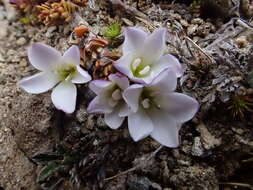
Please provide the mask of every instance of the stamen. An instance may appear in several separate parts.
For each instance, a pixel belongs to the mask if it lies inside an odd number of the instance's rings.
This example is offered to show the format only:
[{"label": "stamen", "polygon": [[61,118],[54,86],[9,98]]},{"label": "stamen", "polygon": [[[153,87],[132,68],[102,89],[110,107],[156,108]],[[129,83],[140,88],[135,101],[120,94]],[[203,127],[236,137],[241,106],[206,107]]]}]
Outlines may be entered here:
[{"label": "stamen", "polygon": [[148,109],[150,106],[150,100],[147,98],[143,100],[142,103],[143,108]]},{"label": "stamen", "polygon": [[134,71],[135,71],[142,61],[140,58],[136,58],[132,63],[132,67]]},{"label": "stamen", "polygon": [[109,100],[109,102],[108,102],[111,107],[115,107],[116,106],[118,102],[114,100],[111,98]]},{"label": "stamen", "polygon": [[144,69],[142,69],[139,73],[140,75],[144,75],[148,74],[151,68],[150,66],[145,66]]},{"label": "stamen", "polygon": [[120,100],[121,98],[122,100],[122,95],[120,89],[116,89],[112,94],[112,99],[116,101]]}]

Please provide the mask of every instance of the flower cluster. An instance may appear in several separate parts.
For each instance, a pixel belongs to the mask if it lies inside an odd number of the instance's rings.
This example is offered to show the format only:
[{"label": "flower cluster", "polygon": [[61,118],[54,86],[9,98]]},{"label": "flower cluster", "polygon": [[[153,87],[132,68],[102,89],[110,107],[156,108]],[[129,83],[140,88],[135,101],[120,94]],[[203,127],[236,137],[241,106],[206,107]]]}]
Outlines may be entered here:
[{"label": "flower cluster", "polygon": [[[123,46],[123,56],[113,66],[120,72],[118,73],[109,75],[109,80],[94,80],[89,83],[89,87],[96,95],[89,105],[87,109],[89,113],[100,113],[105,115],[105,121],[108,126],[113,129],[119,128],[127,116],[129,132],[134,141],[138,141],[148,136],[150,136],[163,145],[170,147],[177,147],[179,143],[178,135],[181,125],[192,118],[197,112],[199,105],[196,100],[186,95],[174,92],[177,85],[177,78],[183,75],[183,68],[177,59],[170,54],[164,55],[166,47],[166,29],[162,28],[155,30],[152,34],[148,34],[138,28],[132,27],[127,27],[124,32],[125,40]],[[90,75],[79,66],[80,60],[80,55],[77,47],[73,46],[61,56],[59,52],[48,46],[36,42],[28,51],[28,56],[30,61],[33,66],[41,71],[41,73],[20,81],[19,85],[28,92],[33,93],[40,93],[48,90],[60,82],[53,90],[52,95],[52,101],[57,108],[71,114],[75,110],[76,94],[76,86],[72,83],[84,83],[91,80]]]}]

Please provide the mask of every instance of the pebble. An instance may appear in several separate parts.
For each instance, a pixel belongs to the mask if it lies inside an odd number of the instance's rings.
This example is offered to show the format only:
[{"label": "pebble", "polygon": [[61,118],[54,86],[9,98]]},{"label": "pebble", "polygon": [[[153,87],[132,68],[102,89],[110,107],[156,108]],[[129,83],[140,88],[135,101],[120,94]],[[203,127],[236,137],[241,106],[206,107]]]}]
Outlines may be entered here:
[{"label": "pebble", "polygon": [[199,18],[194,18],[196,19],[193,19],[191,23],[194,24],[199,24],[199,25],[204,23],[203,19]]},{"label": "pebble", "polygon": [[26,60],[27,59],[21,59],[20,63],[19,63],[21,67],[26,67],[28,64]]},{"label": "pebble", "polygon": [[247,46],[248,43],[247,38],[246,36],[242,36],[238,37],[235,41],[235,42],[239,48],[243,48]]},{"label": "pebble", "polygon": [[194,141],[192,148],[192,152],[191,150],[193,156],[197,156],[199,157],[203,155],[204,154],[204,150],[202,145],[200,137],[196,137],[195,136]]},{"label": "pebble", "polygon": [[2,21],[0,21],[0,27],[1,25],[0,30],[0,39],[2,39],[6,37],[8,33],[8,21],[4,20]]},{"label": "pebble", "polygon": [[18,44],[16,45],[22,46],[27,43],[27,40],[23,37],[22,37],[18,39],[16,43]]},{"label": "pebble", "polygon": [[190,25],[187,29],[187,34],[190,35],[194,34],[195,30],[196,31],[198,27],[198,25]]}]

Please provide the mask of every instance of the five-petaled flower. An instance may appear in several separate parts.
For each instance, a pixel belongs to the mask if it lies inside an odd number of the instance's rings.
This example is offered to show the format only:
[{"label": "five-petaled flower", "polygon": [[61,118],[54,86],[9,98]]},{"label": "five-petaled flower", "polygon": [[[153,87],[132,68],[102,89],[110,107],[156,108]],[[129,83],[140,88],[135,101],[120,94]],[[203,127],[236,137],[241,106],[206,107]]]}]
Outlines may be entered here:
[{"label": "five-petaled flower", "polygon": [[183,70],[181,65],[177,59],[173,56],[169,54],[163,55],[165,51],[166,47],[166,29],[162,28],[156,29],[152,34],[148,34],[141,30],[135,27],[127,27],[124,32],[125,40],[123,46],[123,56],[118,60],[114,66],[122,73],[128,76],[132,80],[134,81],[148,84],[149,83],[166,68],[171,68],[175,72],[177,77],[179,77],[183,74]]},{"label": "five-petaled flower", "polygon": [[187,121],[191,119],[195,115],[197,111],[199,106],[198,102],[194,99],[186,95],[179,93],[173,92],[176,88],[177,82],[175,73],[172,69],[167,69],[159,75],[149,84],[134,84],[127,88],[123,93],[123,97],[127,103],[130,107],[132,112],[128,117],[128,126],[131,137],[136,141],[140,140],[150,135],[153,138],[163,145],[170,147],[177,147],[179,143],[178,136],[179,130],[182,123]]},{"label": "five-petaled flower", "polygon": [[73,83],[81,84],[86,83],[91,80],[90,75],[80,67],[80,55],[79,48],[75,46],[70,47],[62,56],[60,52],[53,48],[42,43],[34,43],[28,50],[28,57],[31,64],[37,69],[42,71],[32,76],[23,79],[17,84],[26,91],[30,93],[37,94],[45,92],[54,87],[51,96],[52,101],[56,108],[65,112],[70,113],[74,112],[76,104],[77,90],[76,86]]},{"label": "five-petaled flower", "polygon": [[[183,69],[177,58],[169,54],[164,55],[166,44],[166,29],[162,28],[155,30],[152,34],[148,34],[138,28],[132,27],[125,28],[125,40],[123,46],[123,55],[114,65],[117,70],[122,73],[108,75],[110,80],[93,80],[89,85],[90,89],[97,95],[90,103],[87,109],[88,113],[104,113],[106,124],[113,129],[119,128],[122,124],[125,117],[128,117],[128,126],[130,134],[134,141],[138,141],[148,136],[150,136],[162,144],[168,147],[177,147],[179,143],[178,136],[181,124],[193,118],[199,107],[198,101],[186,95],[174,92],[177,85],[177,78],[183,75]],[[49,89],[54,88],[51,95],[53,104],[59,109],[67,113],[71,113],[75,110],[77,91],[76,86],[72,83],[85,83],[91,80],[90,75],[79,66],[80,62],[80,53],[77,46],[72,46],[62,55],[58,51],[51,47],[40,43],[34,43],[28,50],[28,57],[32,65],[41,72],[22,80],[17,84],[27,92],[36,94],[48,91]],[[130,85],[129,79],[133,82],[139,83]]]},{"label": "five-petaled flower", "polygon": [[89,86],[92,91],[95,92],[97,96],[92,100],[87,109],[89,113],[101,113],[105,114],[105,121],[107,125],[113,129],[116,129],[121,126],[125,117],[128,115],[129,109],[122,96],[123,91],[128,87],[129,87],[129,82],[128,78],[122,75],[118,74],[112,74],[108,76],[110,81],[100,80],[95,80],[91,82]]}]

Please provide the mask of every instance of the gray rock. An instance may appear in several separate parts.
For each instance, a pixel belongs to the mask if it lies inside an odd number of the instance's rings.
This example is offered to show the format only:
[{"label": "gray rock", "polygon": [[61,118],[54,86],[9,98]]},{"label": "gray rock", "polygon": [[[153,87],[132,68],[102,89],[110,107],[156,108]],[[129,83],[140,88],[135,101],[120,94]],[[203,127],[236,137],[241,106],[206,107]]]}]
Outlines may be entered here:
[{"label": "gray rock", "polygon": [[192,152],[191,150],[193,156],[202,156],[204,152],[204,151],[201,141],[200,137],[196,137],[195,136],[194,141],[192,148]]}]

